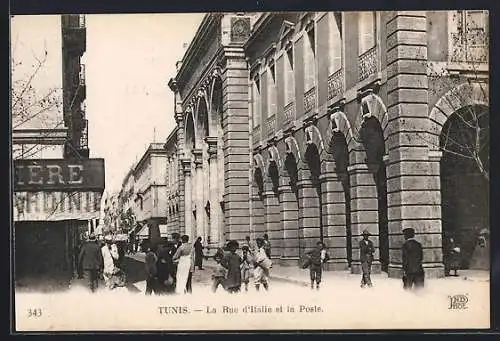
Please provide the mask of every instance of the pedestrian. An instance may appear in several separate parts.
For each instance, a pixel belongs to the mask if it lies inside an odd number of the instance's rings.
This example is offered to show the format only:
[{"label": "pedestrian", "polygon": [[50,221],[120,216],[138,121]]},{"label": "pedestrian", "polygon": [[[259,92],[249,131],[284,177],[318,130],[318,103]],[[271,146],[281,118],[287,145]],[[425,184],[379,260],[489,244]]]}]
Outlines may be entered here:
[{"label": "pedestrian", "polygon": [[227,269],[226,288],[230,293],[236,293],[240,291],[241,287],[241,269],[242,259],[236,252],[239,246],[239,244],[236,240],[232,240],[228,243],[229,253],[223,258],[222,265]]},{"label": "pedestrian", "polygon": [[404,289],[410,290],[411,289],[421,289],[424,285],[425,274],[422,265],[423,257],[423,251],[421,243],[415,240],[415,232],[413,228],[404,228],[403,233],[405,240],[402,247],[402,253],[403,283]]},{"label": "pedestrian", "polygon": [[151,295],[154,291],[155,295],[159,293],[158,282],[158,270],[157,263],[158,259],[155,248],[152,246],[146,251],[145,262],[145,268],[147,277],[146,280],[146,288],[145,295]]},{"label": "pedestrian", "polygon": [[317,241],[316,248],[312,250],[307,253],[310,258],[309,264],[310,276],[311,286],[310,284],[311,289],[314,289],[314,283],[316,283],[316,289],[319,290],[320,285],[322,278],[322,265],[327,259],[327,254],[325,249],[324,251],[324,245],[321,241]]},{"label": "pedestrian", "polygon": [[116,245],[113,241],[111,236],[107,235],[105,238],[105,245],[101,249],[103,260],[103,274],[106,286],[110,290],[115,288],[118,283],[118,276],[120,271],[117,265],[119,259],[119,255],[118,250]]},{"label": "pedestrian", "polygon": [[459,247],[455,241],[454,238],[450,238],[449,243],[449,252],[450,270],[454,271],[453,277],[454,276],[458,276],[457,272],[460,267],[460,253],[461,251]]},{"label": "pedestrian", "polygon": [[250,252],[249,247],[248,245],[244,245],[242,248],[242,254],[241,273],[242,271],[241,277],[245,287],[245,291],[248,291],[248,287],[250,278],[250,273],[252,266],[252,256]]},{"label": "pedestrian", "polygon": [[256,244],[254,241],[251,241],[250,236],[246,236],[245,239],[245,245],[247,245],[249,250],[250,254],[253,254],[256,250],[257,249]]},{"label": "pedestrian", "polygon": [[270,243],[268,234],[264,234],[263,237],[264,245],[264,249],[266,254],[269,259],[271,259],[271,243]]},{"label": "pedestrian", "polygon": [[362,234],[363,238],[359,243],[360,255],[360,259],[362,271],[361,288],[364,288],[365,286],[372,287],[373,285],[371,279],[371,267],[373,260],[373,255],[375,251],[373,243],[369,238],[371,234],[365,229]]},{"label": "pedestrian", "polygon": [[197,266],[199,270],[203,270],[203,264],[202,266],[203,260],[203,252],[202,237],[198,237],[195,243],[194,242],[195,260],[195,266]]},{"label": "pedestrian", "polygon": [[82,247],[80,251],[78,261],[79,269],[83,270],[83,276],[89,286],[91,292],[95,292],[98,287],[98,283],[99,273],[103,267],[103,259],[101,251],[99,246],[96,240],[95,234],[91,233],[88,241]]},{"label": "pedestrian", "polygon": [[181,246],[177,250],[173,257],[174,263],[177,263],[176,278],[176,288],[175,290],[177,294],[186,293],[187,291],[188,279],[190,271],[194,263],[193,256],[193,249],[189,242],[189,236],[183,235],[181,238],[182,242]]},{"label": "pedestrian", "polygon": [[227,274],[226,268],[222,265],[222,261],[224,257],[224,252],[222,249],[218,249],[213,257],[216,263],[216,265],[213,271],[212,278],[213,282],[212,287],[212,292],[215,293],[220,284],[225,290],[225,286],[226,272]]},{"label": "pedestrian", "polygon": [[158,286],[160,293],[172,293],[174,290],[175,292],[173,266],[174,268],[172,257],[170,252],[171,246],[171,242],[163,240],[162,239],[162,243],[158,249],[156,254],[158,258],[157,260],[158,278]]},{"label": "pedestrian", "polygon": [[257,249],[254,255],[254,277],[255,287],[258,292],[260,288],[261,283],[266,290],[270,289],[269,288],[268,277],[269,277],[270,269],[272,266],[272,262],[268,257],[264,249],[264,239],[258,237],[256,241]]}]

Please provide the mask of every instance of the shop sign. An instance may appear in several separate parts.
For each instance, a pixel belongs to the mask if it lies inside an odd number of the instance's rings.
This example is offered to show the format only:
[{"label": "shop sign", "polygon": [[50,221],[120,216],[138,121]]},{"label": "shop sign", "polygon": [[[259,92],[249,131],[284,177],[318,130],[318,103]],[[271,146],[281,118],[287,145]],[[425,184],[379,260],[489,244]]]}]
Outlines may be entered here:
[{"label": "shop sign", "polygon": [[57,191],[88,190],[102,191],[104,189],[105,181],[104,159],[86,159],[32,159],[14,160],[14,191],[40,191],[53,190]]}]

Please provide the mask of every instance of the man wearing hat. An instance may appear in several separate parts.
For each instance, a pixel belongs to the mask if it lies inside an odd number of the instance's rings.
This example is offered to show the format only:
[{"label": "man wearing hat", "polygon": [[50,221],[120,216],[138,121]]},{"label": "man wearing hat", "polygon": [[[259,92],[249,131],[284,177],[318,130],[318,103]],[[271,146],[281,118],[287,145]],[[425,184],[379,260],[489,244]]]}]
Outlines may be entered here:
[{"label": "man wearing hat", "polygon": [[423,252],[422,245],[414,239],[415,233],[414,228],[406,228],[402,230],[405,240],[402,247],[402,253],[403,283],[404,289],[420,288],[424,286],[424,278],[425,276],[422,264],[423,258]]},{"label": "man wearing hat", "polygon": [[83,270],[83,275],[88,284],[91,291],[94,293],[98,286],[98,273],[103,267],[103,260],[100,248],[96,241],[95,233],[91,233],[88,240],[82,247],[79,255],[78,264],[80,270]]},{"label": "man wearing hat", "polygon": [[364,230],[362,234],[363,238],[359,243],[360,255],[360,259],[362,270],[361,288],[364,288],[365,286],[372,287],[371,276],[370,277],[371,271],[371,266],[373,259],[373,254],[375,251],[373,243],[369,238],[370,234],[367,230]]}]

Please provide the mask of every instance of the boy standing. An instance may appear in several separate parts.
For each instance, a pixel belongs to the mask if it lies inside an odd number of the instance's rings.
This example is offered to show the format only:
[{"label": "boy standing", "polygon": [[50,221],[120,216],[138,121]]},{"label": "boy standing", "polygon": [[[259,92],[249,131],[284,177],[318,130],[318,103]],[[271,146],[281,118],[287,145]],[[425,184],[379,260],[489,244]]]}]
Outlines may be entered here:
[{"label": "boy standing", "polygon": [[314,250],[308,252],[310,259],[310,263],[309,267],[310,271],[311,289],[314,289],[314,284],[316,281],[316,288],[318,291],[321,282],[322,276],[322,264],[327,261],[327,257],[326,250],[324,250],[324,246],[322,242],[318,241]]},{"label": "boy standing", "polygon": [[373,259],[373,254],[375,251],[373,243],[369,238],[370,234],[367,230],[364,230],[362,234],[363,238],[359,243],[360,253],[360,260],[362,269],[362,273],[361,288],[364,288],[365,286],[372,287],[371,276],[371,266]]},{"label": "boy standing", "polygon": [[219,285],[222,285],[223,288],[225,288],[224,284],[226,276],[226,270],[221,263],[224,256],[223,250],[219,249],[214,256],[214,260],[216,261],[216,266],[214,270],[214,272],[212,276],[213,281],[212,290],[215,293]]},{"label": "boy standing", "polygon": [[248,291],[248,287],[250,276],[250,271],[252,262],[251,260],[251,256],[249,251],[249,247],[245,244],[242,248],[243,255],[242,256],[242,262],[241,266],[242,276],[242,281],[245,285],[245,291]]}]

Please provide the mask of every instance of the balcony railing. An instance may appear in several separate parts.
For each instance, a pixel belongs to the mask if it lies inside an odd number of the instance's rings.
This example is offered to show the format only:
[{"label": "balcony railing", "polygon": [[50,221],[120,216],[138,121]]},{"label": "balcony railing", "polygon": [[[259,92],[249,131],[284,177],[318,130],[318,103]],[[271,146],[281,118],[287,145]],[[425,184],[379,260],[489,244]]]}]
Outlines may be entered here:
[{"label": "balcony railing", "polygon": [[83,120],[83,127],[80,138],[79,145],[80,149],[87,149],[88,147],[88,122],[87,120]]},{"label": "balcony railing", "polygon": [[487,62],[489,50],[488,47],[488,35],[485,31],[481,31],[472,31],[465,34],[461,32],[457,33],[452,33],[452,51],[449,59],[453,62]]},{"label": "balcony railing", "polygon": [[331,75],[330,75],[328,79],[328,100],[330,100],[336,97],[341,94],[342,94],[343,90],[343,71],[344,70],[340,69]]},{"label": "balcony railing", "polygon": [[307,112],[311,110],[315,106],[316,102],[316,87],[313,87],[304,94],[304,111]]},{"label": "balcony railing", "polygon": [[85,66],[84,64],[80,64],[79,80],[79,84],[81,85],[85,85],[85,81],[86,81],[85,77],[86,75],[85,70]]},{"label": "balcony railing", "polygon": [[267,136],[270,137],[274,136],[276,132],[276,114],[275,116],[274,114],[267,118],[266,123]]},{"label": "balcony railing", "polygon": [[285,125],[289,124],[295,120],[295,102],[291,102],[284,107],[284,125]]},{"label": "balcony railing", "polygon": [[375,46],[365,52],[358,57],[359,75],[359,81],[361,81],[376,73],[377,71],[377,55],[376,46]]},{"label": "balcony railing", "polygon": [[252,136],[253,140],[253,144],[259,144],[261,140],[261,127],[260,125],[253,128]]}]

